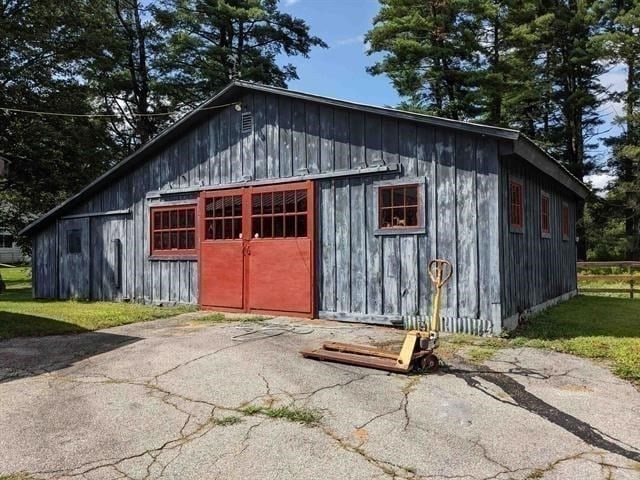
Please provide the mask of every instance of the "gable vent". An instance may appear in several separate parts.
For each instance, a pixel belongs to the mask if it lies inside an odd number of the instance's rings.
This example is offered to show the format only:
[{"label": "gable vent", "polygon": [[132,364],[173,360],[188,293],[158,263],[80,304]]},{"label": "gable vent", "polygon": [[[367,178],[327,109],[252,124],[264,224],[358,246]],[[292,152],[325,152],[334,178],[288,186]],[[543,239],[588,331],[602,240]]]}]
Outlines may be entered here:
[{"label": "gable vent", "polygon": [[248,133],[252,131],[253,129],[253,117],[251,112],[244,112],[241,114],[242,132],[243,133]]}]

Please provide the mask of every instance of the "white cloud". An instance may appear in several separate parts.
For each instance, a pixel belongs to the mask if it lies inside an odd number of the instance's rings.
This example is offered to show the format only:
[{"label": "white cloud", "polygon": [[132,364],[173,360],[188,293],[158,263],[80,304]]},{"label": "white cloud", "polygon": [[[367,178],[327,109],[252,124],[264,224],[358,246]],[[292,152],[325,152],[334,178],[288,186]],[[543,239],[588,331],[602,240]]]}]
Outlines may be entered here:
[{"label": "white cloud", "polygon": [[300,2],[300,0],[284,0],[284,5],[287,6],[291,6],[296,4]]},{"label": "white cloud", "polygon": [[357,44],[363,44],[364,42],[364,35],[358,35],[356,36],[338,40],[334,42],[334,46],[343,46]]},{"label": "white cloud", "polygon": [[585,182],[591,185],[594,189],[603,190],[607,190],[608,185],[611,181],[615,179],[615,177],[611,175],[605,174],[596,174],[590,175],[584,178]]}]

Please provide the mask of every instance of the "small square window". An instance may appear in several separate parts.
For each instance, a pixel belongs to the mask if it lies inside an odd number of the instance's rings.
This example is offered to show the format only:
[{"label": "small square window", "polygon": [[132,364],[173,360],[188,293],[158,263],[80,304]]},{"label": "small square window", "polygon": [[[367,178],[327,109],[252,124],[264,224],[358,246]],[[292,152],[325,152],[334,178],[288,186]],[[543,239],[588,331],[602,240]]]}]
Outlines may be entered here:
[{"label": "small square window", "polygon": [[71,229],[67,231],[67,254],[82,254],[82,229]]},{"label": "small square window", "polygon": [[377,233],[381,234],[424,233],[424,199],[424,185],[421,183],[413,184],[401,184],[381,185],[378,189],[377,193],[378,215],[378,224]]}]

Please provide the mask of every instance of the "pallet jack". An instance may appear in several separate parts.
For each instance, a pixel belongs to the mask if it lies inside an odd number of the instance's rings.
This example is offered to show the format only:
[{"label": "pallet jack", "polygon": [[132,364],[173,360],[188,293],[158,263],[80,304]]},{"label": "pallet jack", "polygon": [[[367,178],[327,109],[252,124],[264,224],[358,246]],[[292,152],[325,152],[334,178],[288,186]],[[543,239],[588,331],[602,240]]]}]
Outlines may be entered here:
[{"label": "pallet jack", "polygon": [[300,351],[303,357],[367,367],[400,373],[407,373],[411,371],[428,372],[435,371],[439,365],[438,359],[433,352],[438,346],[438,339],[440,327],[440,300],[442,288],[452,276],[453,270],[451,263],[447,260],[437,259],[431,261],[428,266],[428,274],[435,288],[433,311],[428,331],[412,330],[407,333],[400,351],[398,354],[374,347],[336,342],[327,342],[317,349]]}]

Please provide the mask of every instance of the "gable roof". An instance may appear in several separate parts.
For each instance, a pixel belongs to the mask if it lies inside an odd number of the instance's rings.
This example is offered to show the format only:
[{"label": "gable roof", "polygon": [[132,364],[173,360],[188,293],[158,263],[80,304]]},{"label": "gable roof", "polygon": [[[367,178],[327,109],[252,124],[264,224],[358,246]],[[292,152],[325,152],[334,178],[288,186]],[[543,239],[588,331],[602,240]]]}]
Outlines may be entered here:
[{"label": "gable roof", "polygon": [[404,111],[392,108],[368,105],[244,81],[234,80],[214,96],[178,120],[155,137],[88,185],[79,192],[31,223],[20,232],[21,236],[33,234],[54,219],[71,209],[121,176],[133,170],[163,148],[177,136],[186,131],[203,117],[209,109],[236,103],[239,95],[252,91],[286,96],[291,98],[314,102],[336,107],[360,111],[445,128],[449,128],[492,137],[513,142],[513,153],[521,156],[540,169],[557,179],[579,197],[584,199],[589,193],[589,188],[556,160],[517,130],[443,118],[435,116]]}]

